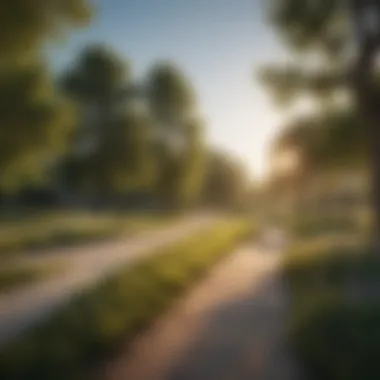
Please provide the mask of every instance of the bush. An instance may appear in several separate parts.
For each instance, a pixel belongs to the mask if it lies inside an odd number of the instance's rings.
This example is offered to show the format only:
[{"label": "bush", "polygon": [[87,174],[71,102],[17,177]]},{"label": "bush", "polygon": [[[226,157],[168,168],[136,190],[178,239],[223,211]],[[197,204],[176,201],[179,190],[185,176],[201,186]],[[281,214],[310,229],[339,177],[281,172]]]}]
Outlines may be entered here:
[{"label": "bush", "polygon": [[349,286],[375,282],[380,276],[380,260],[378,256],[373,254],[367,247],[356,245],[347,245],[341,243],[317,247],[310,246],[309,248],[303,246],[303,249],[295,249],[285,257],[284,264],[284,276],[290,288],[292,295],[304,293],[310,295],[316,292],[327,291],[325,292],[339,291],[343,291]]},{"label": "bush", "polygon": [[380,305],[374,305],[370,303],[358,304],[345,303],[334,297],[330,297],[330,299],[314,303],[313,307],[306,310],[293,321],[292,332],[292,337],[296,351],[309,372],[310,379],[321,380],[371,380],[380,379],[380,365],[379,361],[380,347]]},{"label": "bush", "polygon": [[251,232],[251,226],[245,222],[235,220],[222,222],[196,235],[162,250],[145,261],[134,266],[121,269],[119,273],[107,279],[95,289],[79,297],[68,307],[57,315],[48,323],[42,326],[10,346],[0,357],[0,378],[9,380],[14,379],[75,379],[80,370],[113,351],[121,343],[132,338],[156,316],[168,307],[179,294],[224,255],[230,252],[236,243]]},{"label": "bush", "polygon": [[358,218],[347,216],[329,215],[331,216],[323,216],[303,217],[295,222],[293,226],[293,231],[296,237],[307,238],[314,237],[318,235],[324,235],[334,233],[334,234],[341,233],[357,233],[360,228],[360,221]]},{"label": "bush", "polygon": [[284,265],[284,277],[289,287],[291,299],[290,320],[290,335],[296,352],[308,371],[311,379],[336,380],[371,380],[380,379],[380,366],[377,359],[380,353],[380,306],[377,302],[380,273],[380,259],[365,246],[358,244],[347,244],[340,240],[325,239],[317,246],[312,242],[295,246],[285,258]]}]

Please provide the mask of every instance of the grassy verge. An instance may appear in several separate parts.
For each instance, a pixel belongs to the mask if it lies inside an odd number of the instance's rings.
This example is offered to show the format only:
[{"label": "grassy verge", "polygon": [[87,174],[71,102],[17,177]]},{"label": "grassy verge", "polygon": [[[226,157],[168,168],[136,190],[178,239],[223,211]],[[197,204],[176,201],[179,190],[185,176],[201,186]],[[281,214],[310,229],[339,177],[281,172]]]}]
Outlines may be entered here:
[{"label": "grassy verge", "polygon": [[64,246],[105,239],[127,234],[134,234],[174,220],[175,216],[146,214],[125,215],[125,214],[79,212],[58,212],[25,218],[21,220],[0,221],[0,255],[4,257],[21,252],[29,252],[38,249],[44,249],[56,246]]},{"label": "grassy verge", "polygon": [[343,233],[338,227],[339,233],[332,239],[333,230],[316,240],[311,238],[293,246],[284,261],[284,275],[291,295],[290,331],[295,350],[308,372],[310,380],[372,380],[380,378],[380,367],[378,360],[380,349],[380,307],[379,298],[380,259],[370,251],[362,241],[349,238],[353,229],[349,228]]},{"label": "grassy verge", "polygon": [[0,378],[9,379],[76,379],[83,368],[94,363],[117,348],[119,344],[133,338],[140,330],[146,326],[160,313],[169,307],[176,298],[200,276],[231,250],[237,243],[252,232],[252,227],[247,222],[235,220],[220,222],[195,235],[165,249],[143,262],[125,269],[103,282],[95,289],[78,298],[64,311],[58,314],[48,323],[8,347],[0,357]]},{"label": "grassy verge", "polygon": [[13,265],[2,267],[0,270],[0,293],[6,292],[15,288],[34,283],[40,280],[54,275],[64,270],[63,264],[59,263],[52,264],[46,264],[35,266],[29,266]]}]

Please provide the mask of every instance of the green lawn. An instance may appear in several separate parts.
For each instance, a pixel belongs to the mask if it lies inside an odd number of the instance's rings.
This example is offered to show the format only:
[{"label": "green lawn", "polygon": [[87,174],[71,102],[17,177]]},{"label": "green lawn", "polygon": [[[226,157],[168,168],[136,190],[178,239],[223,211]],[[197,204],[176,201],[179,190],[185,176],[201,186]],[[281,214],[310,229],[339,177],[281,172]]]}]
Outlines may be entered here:
[{"label": "green lawn", "polygon": [[17,379],[77,379],[84,368],[89,368],[103,358],[116,350],[119,344],[130,341],[141,329],[145,327],[159,314],[165,310],[195,281],[219,260],[226,255],[243,239],[252,234],[252,225],[246,221],[236,220],[222,221],[159,252],[143,262],[132,267],[120,268],[120,272],[103,281],[99,286],[74,300],[70,306],[55,316],[50,321],[13,344],[0,356],[0,377],[8,380]]},{"label": "green lawn", "polygon": [[36,215],[18,220],[0,220],[0,254],[4,257],[14,256],[15,253],[28,252],[38,249],[50,248],[56,246],[62,246],[86,242],[131,234],[135,234],[174,221],[176,216],[153,214],[132,214],[98,213],[65,211],[67,212],[60,212],[48,213],[41,215]]},{"label": "green lawn", "polygon": [[58,262],[53,264],[42,264],[29,266],[19,265],[9,265],[3,266],[0,270],[0,293],[12,290],[12,289],[36,282],[40,280],[45,279],[48,277],[53,276],[60,272],[64,270],[64,265]]}]

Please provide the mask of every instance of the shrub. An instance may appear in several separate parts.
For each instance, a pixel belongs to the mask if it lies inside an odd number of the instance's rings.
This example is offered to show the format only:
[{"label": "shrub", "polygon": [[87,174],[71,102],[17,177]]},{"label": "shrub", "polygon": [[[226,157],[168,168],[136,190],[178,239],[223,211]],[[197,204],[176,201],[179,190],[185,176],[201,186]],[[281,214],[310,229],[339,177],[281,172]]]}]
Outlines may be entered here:
[{"label": "shrub", "polygon": [[295,222],[293,226],[293,232],[297,237],[306,238],[314,237],[318,235],[324,235],[334,233],[334,234],[341,233],[357,233],[360,227],[360,219],[343,215],[332,215],[328,216],[324,216],[302,217]]},{"label": "shrub", "polygon": [[294,319],[291,333],[296,352],[309,371],[310,379],[321,380],[371,380],[380,379],[380,365],[379,361],[380,347],[380,305],[367,302],[354,304],[346,303],[334,296],[322,302],[315,302],[313,306],[298,315],[298,318]]},{"label": "shrub", "polygon": [[377,300],[378,284],[380,276],[380,259],[365,246],[357,244],[345,244],[345,242],[327,240],[322,244],[316,246],[312,243],[296,246],[284,259],[284,277],[289,287],[291,299],[290,320],[290,335],[296,351],[309,373],[310,379],[322,380],[371,380],[380,379],[380,366],[377,359],[380,353],[380,305]]},{"label": "shrub", "polygon": [[371,283],[377,280],[380,276],[380,260],[377,255],[372,254],[368,247],[356,245],[347,245],[340,243],[317,248],[312,246],[309,248],[295,249],[284,258],[284,275],[292,294],[308,293],[310,294],[316,291],[343,291],[347,286],[358,285],[365,283]]}]

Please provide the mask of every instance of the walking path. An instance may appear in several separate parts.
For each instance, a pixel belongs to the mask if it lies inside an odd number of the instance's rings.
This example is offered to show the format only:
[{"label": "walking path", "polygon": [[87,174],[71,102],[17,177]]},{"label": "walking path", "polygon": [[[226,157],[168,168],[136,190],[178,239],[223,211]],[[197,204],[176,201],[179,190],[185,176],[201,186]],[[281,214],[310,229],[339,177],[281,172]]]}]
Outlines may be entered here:
[{"label": "walking path", "polygon": [[194,233],[215,221],[217,217],[210,215],[196,215],[175,225],[122,241],[113,241],[74,248],[68,248],[57,251],[57,257],[65,258],[66,270],[60,275],[50,279],[0,295],[0,348],[32,326],[36,324],[60,307],[65,305],[74,295],[95,284],[105,276],[118,269],[122,265],[132,264],[150,254],[155,253],[158,249]]},{"label": "walking path", "polygon": [[299,376],[288,345],[285,324],[287,313],[287,305],[286,294],[279,275],[281,262],[280,255],[262,247],[247,245],[216,267],[210,275],[177,304],[175,308],[165,315],[148,331],[136,340],[134,344],[104,366],[99,378],[109,380],[291,380],[298,380]]}]

